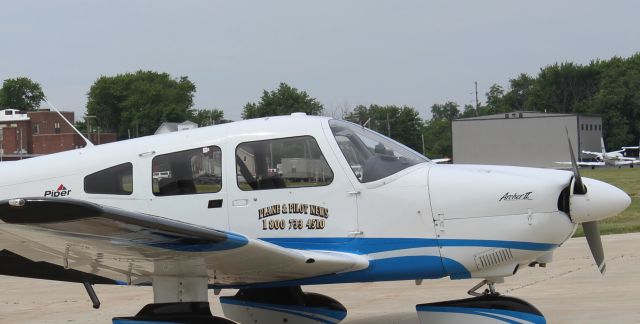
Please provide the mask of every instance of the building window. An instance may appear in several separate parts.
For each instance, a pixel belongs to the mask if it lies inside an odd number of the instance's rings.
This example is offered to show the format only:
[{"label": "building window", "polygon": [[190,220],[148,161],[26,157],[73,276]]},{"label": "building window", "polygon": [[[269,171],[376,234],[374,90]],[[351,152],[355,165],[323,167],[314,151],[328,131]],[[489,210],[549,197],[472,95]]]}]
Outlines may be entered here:
[{"label": "building window", "polygon": [[240,143],[236,149],[237,184],[240,189],[244,191],[289,188],[323,186],[329,185],[333,180],[333,173],[314,138],[309,136],[286,138]]},{"label": "building window", "polygon": [[152,162],[152,172],[153,194],[157,196],[168,196],[192,194],[212,193],[219,192],[222,186],[221,149],[216,146],[205,147],[161,155],[154,158]]},{"label": "building window", "polygon": [[56,122],[55,124],[54,122],[54,132],[57,134],[61,133],[60,132],[60,123]]},{"label": "building window", "polygon": [[33,134],[39,134],[39,124],[34,124],[33,127]]},{"label": "building window", "polygon": [[132,163],[124,163],[94,173],[89,175],[84,178],[84,189],[86,193],[93,194],[129,195],[133,193],[133,180]]},{"label": "building window", "polygon": [[581,131],[584,131],[584,127],[585,128],[583,123],[582,125],[581,123]]}]

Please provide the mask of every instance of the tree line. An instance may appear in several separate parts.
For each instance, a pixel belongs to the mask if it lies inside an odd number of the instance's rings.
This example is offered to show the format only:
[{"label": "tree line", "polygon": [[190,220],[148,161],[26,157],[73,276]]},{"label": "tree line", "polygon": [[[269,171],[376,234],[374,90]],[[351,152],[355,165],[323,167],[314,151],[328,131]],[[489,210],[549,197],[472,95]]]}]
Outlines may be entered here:
[{"label": "tree line", "polygon": [[587,64],[582,65],[569,62],[553,64],[542,68],[535,77],[523,73],[510,80],[506,89],[496,83],[492,85],[486,95],[486,102],[478,107],[466,105],[462,111],[457,103],[453,102],[437,105],[438,109],[446,111],[446,119],[504,113],[514,111],[533,111],[555,113],[573,113],[597,115],[603,118],[603,136],[608,147],[614,148],[633,145],[640,139],[640,52],[627,58],[615,57],[608,60],[594,60]]},{"label": "tree line", "polygon": [[[451,157],[451,120],[461,118],[505,113],[515,111],[534,111],[554,113],[576,113],[600,115],[603,119],[603,134],[608,146],[613,148],[635,143],[640,137],[640,53],[627,58],[614,57],[608,60],[594,60],[588,64],[558,63],[541,68],[536,77],[522,73],[509,80],[507,88],[494,83],[485,94],[485,101],[476,106],[468,105],[462,106],[452,101],[431,105],[431,119],[422,120],[415,107],[400,105],[360,105],[343,110],[338,117],[371,128],[431,157]],[[193,98],[197,87],[185,76],[174,78],[168,74],[151,71],[139,71],[113,76],[101,76],[93,83],[87,94],[87,117],[95,118],[95,124],[104,131],[115,131],[120,139],[153,134],[162,122],[179,122],[190,120],[202,126],[228,122],[222,109],[193,109]],[[295,112],[304,112],[310,115],[325,115],[329,113],[321,103],[307,93],[285,83],[280,83],[276,90],[264,90],[258,102],[248,102],[243,108],[242,119],[291,114]],[[26,77],[4,80],[0,93],[0,107],[27,110],[37,109],[45,96],[39,84]],[[79,122],[80,127],[87,126]]]}]

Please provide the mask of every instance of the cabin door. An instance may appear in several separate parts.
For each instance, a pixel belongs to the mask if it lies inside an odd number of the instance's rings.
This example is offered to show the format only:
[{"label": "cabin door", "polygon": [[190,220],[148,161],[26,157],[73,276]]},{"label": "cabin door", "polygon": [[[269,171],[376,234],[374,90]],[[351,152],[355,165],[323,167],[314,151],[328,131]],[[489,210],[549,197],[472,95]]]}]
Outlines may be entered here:
[{"label": "cabin door", "polygon": [[357,230],[357,216],[356,197],[351,193],[354,189],[339,166],[331,150],[324,139],[317,139],[311,136],[292,137],[230,143],[235,151],[226,156],[226,174],[236,174],[235,178],[227,177],[225,184],[229,193],[229,221],[231,231],[254,237],[269,239],[275,243],[286,241],[292,244],[313,243],[332,244],[350,240],[349,234]]}]

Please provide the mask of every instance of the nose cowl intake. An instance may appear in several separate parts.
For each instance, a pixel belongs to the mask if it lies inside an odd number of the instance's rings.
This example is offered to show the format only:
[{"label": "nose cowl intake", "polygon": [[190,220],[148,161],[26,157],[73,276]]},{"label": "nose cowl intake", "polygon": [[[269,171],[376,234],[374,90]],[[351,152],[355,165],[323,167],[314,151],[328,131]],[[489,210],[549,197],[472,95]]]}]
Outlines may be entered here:
[{"label": "nose cowl intake", "polygon": [[631,198],[623,191],[616,187],[601,181],[588,178],[582,178],[583,183],[587,190],[586,194],[572,194],[570,201],[570,211],[571,220],[575,223],[581,223],[601,220],[618,214],[626,209],[631,204]]}]

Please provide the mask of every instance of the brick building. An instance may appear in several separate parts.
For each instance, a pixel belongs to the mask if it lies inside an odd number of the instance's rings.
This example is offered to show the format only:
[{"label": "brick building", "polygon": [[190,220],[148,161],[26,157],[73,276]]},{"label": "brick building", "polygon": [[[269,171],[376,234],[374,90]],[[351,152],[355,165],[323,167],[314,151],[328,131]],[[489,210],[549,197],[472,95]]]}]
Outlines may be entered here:
[{"label": "brick building", "polygon": [[[0,160],[14,160],[41,155],[55,153],[83,147],[86,145],[83,139],[60,116],[57,112],[46,110],[27,112],[11,109],[0,110]],[[101,134],[90,134],[90,140],[95,144],[112,142],[116,141],[116,133],[103,133]],[[74,124],[74,112],[61,112],[70,122]]]}]

